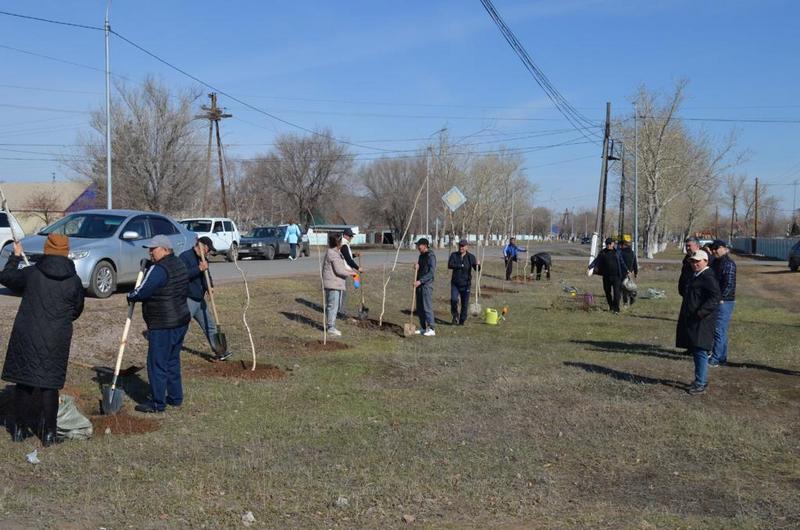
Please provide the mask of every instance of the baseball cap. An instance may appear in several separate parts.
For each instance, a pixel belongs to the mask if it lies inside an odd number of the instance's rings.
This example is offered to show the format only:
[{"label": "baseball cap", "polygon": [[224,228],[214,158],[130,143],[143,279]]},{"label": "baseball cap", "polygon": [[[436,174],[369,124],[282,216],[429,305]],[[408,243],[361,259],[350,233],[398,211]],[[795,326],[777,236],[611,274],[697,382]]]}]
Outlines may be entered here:
[{"label": "baseball cap", "polygon": [[143,245],[143,247],[148,249],[160,247],[171,250],[173,247],[171,242],[167,236],[163,235],[157,235],[152,238],[148,244]]},{"label": "baseball cap", "polygon": [[424,245],[429,246],[429,240],[426,238],[422,237],[416,242],[416,246]]},{"label": "baseball cap", "polygon": [[343,236],[352,237],[355,235],[351,228],[349,226],[342,231]]},{"label": "baseball cap", "polygon": [[197,242],[200,243],[204,244],[210,251],[216,252],[216,248],[214,246],[213,242],[210,237],[206,236],[201,236],[203,237],[198,238]]},{"label": "baseball cap", "polygon": [[469,244],[469,242],[465,239],[461,239],[463,240],[460,240],[458,245],[461,246],[468,246]]},{"label": "baseball cap", "polygon": [[708,261],[708,256],[706,252],[701,250],[699,250],[694,252],[690,258],[690,260],[695,261],[699,261],[704,260]]},{"label": "baseball cap", "polygon": [[716,249],[722,247],[728,248],[728,244],[723,240],[722,240],[716,239],[718,240],[714,240],[711,244],[711,249]]},{"label": "baseball cap", "polygon": [[605,239],[605,245],[609,245],[613,243],[614,242],[613,238],[609,237]]}]

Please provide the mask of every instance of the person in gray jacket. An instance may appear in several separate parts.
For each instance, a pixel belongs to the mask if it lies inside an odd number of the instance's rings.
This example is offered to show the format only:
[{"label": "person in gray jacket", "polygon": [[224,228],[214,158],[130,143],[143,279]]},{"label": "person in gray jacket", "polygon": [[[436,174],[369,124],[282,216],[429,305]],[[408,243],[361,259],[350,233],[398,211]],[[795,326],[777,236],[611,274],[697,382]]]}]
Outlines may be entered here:
[{"label": "person in gray jacket", "polygon": [[322,268],[323,283],[326,305],[326,319],[327,333],[333,336],[341,336],[342,334],[336,327],[336,320],[342,294],[346,288],[346,278],[353,276],[357,273],[347,266],[340,250],[342,241],[340,233],[333,233],[328,236],[328,247]]},{"label": "person in gray jacket", "polygon": [[435,320],[433,310],[433,287],[436,264],[436,258],[435,253],[430,251],[429,242],[426,238],[420,238],[417,242],[417,247],[420,255],[418,261],[415,265],[416,275],[416,280],[414,284],[416,291],[416,304],[417,312],[420,322],[420,327],[415,333],[427,336],[435,336]]}]

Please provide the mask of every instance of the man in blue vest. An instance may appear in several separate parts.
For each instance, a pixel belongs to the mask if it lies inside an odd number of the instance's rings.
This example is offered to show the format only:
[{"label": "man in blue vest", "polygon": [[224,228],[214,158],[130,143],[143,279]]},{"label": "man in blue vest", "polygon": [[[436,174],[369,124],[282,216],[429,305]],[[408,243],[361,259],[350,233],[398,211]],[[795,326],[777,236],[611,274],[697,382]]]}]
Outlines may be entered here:
[{"label": "man in blue vest", "polygon": [[147,246],[152,262],[140,286],[129,293],[127,297],[129,302],[142,302],[142,314],[148,330],[148,342],[147,367],[151,396],[151,400],[136,406],[135,411],[147,413],[163,413],[167,405],[179,407],[183,400],[180,360],[180,354],[183,342],[191,317],[187,303],[188,273],[181,259],[174,255],[171,241],[165,235],[156,235]]}]

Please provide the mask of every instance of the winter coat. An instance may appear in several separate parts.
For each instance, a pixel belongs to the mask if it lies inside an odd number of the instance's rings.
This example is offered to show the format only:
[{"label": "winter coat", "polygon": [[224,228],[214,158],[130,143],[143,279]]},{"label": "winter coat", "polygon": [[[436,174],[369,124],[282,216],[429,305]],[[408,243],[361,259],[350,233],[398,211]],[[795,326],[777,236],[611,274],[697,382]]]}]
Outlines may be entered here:
[{"label": "winter coat", "polygon": [[532,267],[538,262],[542,263],[546,268],[551,268],[552,259],[550,254],[545,252],[540,253],[534,254],[531,258],[531,265]]},{"label": "winter coat", "polygon": [[301,238],[302,234],[300,229],[297,224],[292,224],[287,227],[285,234],[284,241],[293,244],[297,244]]},{"label": "winter coat", "polygon": [[[205,278],[205,274],[199,269],[200,259],[193,248],[180,253],[180,258],[187,270],[188,280],[187,297],[199,302],[205,297],[205,293],[209,291]],[[213,288],[213,280],[209,269],[208,275]]]},{"label": "winter coat", "polygon": [[610,278],[618,277],[623,278],[627,276],[628,270],[620,252],[616,249],[606,249],[602,249],[589,268],[594,268],[596,274]]},{"label": "winter coat", "polygon": [[721,298],[719,286],[712,270],[708,267],[697,276],[693,276],[687,281],[678,320],[676,334],[676,348],[700,348],[704,350],[712,350],[714,343],[714,333],[716,322],[716,316]]},{"label": "winter coat", "polygon": [[621,255],[628,271],[633,273],[634,275],[638,275],[638,260],[632,248],[626,247],[620,250]]},{"label": "winter coat", "polygon": [[477,259],[473,254],[467,252],[462,256],[460,252],[456,251],[451,253],[448,262],[448,269],[452,270],[451,284],[458,287],[467,288],[471,286],[472,270],[478,270]]},{"label": "winter coat", "polygon": [[0,283],[12,290],[21,294],[22,298],[11,333],[1,379],[9,382],[56,390],[63,388],[65,380],[73,330],[73,321],[79,317],[84,307],[84,290],[71,259],[61,256],[45,255],[33,266],[17,269],[21,258],[12,255],[0,275]]},{"label": "winter coat", "polygon": [[435,277],[435,271],[437,262],[435,253],[429,249],[428,251],[419,254],[418,261],[417,280],[420,281],[421,285],[428,285],[432,287]]},{"label": "winter coat", "polygon": [[341,290],[346,290],[346,278],[353,275],[352,270],[348,268],[338,248],[329,248],[326,253],[322,269],[323,285],[324,289]]},{"label": "winter coat", "polygon": [[[687,283],[693,277],[694,273],[691,263],[690,255],[686,255],[682,261],[682,265],[681,272],[678,283],[678,291],[680,296],[684,296]],[[713,255],[707,252],[708,258],[708,267],[714,269],[714,263],[715,259]]]}]

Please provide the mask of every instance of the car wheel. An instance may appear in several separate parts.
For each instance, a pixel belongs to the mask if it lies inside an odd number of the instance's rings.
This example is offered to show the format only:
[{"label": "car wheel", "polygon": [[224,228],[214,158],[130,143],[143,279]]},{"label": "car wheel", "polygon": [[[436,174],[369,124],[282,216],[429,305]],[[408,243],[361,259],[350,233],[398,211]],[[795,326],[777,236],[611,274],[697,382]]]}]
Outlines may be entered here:
[{"label": "car wheel", "polygon": [[94,268],[91,275],[88,290],[90,295],[97,298],[107,298],[116,291],[116,272],[110,262],[104,260],[97,263]]},{"label": "car wheel", "polygon": [[275,247],[271,246],[267,246],[264,250],[263,257],[264,255],[264,259],[269,260],[273,260],[275,257]]},{"label": "car wheel", "polygon": [[232,243],[226,255],[226,260],[229,262],[233,262],[237,260],[238,260],[238,246],[235,242],[233,243]]}]

